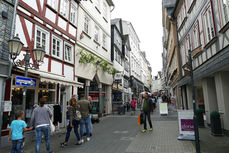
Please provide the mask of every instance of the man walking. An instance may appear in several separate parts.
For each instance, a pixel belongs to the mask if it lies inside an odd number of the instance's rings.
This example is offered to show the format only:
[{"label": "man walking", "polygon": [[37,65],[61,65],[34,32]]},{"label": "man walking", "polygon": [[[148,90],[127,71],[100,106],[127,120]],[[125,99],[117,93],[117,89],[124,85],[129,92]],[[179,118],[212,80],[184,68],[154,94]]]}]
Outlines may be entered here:
[{"label": "man walking", "polygon": [[149,96],[147,92],[145,92],[142,102],[143,117],[144,121],[144,129],[142,131],[144,134],[147,130],[147,122],[146,120],[147,118],[150,126],[149,132],[150,131],[154,130],[152,128],[152,124],[150,114],[152,113],[150,113],[152,109],[152,100],[153,99],[149,98]]},{"label": "man walking", "polygon": [[52,114],[51,110],[47,107],[44,106],[45,102],[46,104],[46,100],[45,98],[41,98],[40,101],[40,106],[35,108],[32,114],[31,121],[32,126],[35,127],[36,137],[36,153],[40,153],[40,146],[42,138],[42,133],[43,133],[45,137],[46,147],[47,153],[51,153],[50,148],[50,120],[52,116]]},{"label": "man walking", "polygon": [[82,116],[80,123],[80,129],[81,139],[81,143],[85,142],[84,141],[83,139],[84,131],[84,126],[85,124],[87,139],[87,141],[90,141],[90,137],[89,124],[89,118],[90,120],[89,116],[90,114],[89,112],[91,108],[91,105],[89,101],[85,98],[84,94],[81,94],[80,99],[78,102],[78,103],[80,107],[81,116]]}]

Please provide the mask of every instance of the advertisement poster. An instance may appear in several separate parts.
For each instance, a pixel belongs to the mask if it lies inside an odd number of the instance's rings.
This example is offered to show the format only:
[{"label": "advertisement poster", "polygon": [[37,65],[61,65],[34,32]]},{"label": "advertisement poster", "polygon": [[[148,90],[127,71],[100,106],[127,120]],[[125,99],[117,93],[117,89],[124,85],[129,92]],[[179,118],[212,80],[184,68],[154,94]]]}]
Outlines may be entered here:
[{"label": "advertisement poster", "polygon": [[178,118],[179,130],[179,134],[178,139],[181,140],[195,140],[194,133],[194,125],[193,116],[194,114],[192,110],[179,110],[178,113]]},{"label": "advertisement poster", "polygon": [[168,107],[167,103],[160,103],[159,108],[160,110],[160,114],[163,115],[167,115],[168,113]]}]

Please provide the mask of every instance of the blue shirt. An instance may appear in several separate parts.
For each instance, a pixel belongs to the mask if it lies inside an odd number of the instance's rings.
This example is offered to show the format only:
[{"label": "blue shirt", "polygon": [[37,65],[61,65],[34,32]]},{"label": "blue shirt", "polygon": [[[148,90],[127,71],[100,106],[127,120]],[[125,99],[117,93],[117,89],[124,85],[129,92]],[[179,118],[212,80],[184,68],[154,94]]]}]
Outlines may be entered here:
[{"label": "blue shirt", "polygon": [[23,129],[27,127],[27,123],[26,125],[25,121],[21,120],[16,120],[12,121],[12,122],[10,127],[12,131],[11,138],[13,140],[19,140],[23,138]]}]

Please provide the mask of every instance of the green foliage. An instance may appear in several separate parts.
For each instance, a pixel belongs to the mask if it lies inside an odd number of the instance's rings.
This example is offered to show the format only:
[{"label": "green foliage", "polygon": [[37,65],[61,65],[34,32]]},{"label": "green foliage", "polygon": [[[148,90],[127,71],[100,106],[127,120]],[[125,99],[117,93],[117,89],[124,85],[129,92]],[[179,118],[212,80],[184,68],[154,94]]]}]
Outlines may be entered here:
[{"label": "green foliage", "polygon": [[99,67],[105,72],[106,72],[114,76],[114,75],[119,72],[108,64],[110,63],[105,60],[100,58],[99,58],[95,56],[90,53],[84,52],[86,51],[81,50],[80,52],[80,56],[79,63],[86,64],[93,64],[96,68],[97,71]]},{"label": "green foliage", "polygon": [[219,117],[220,119],[220,115],[218,111],[212,111],[210,115],[212,117]]}]

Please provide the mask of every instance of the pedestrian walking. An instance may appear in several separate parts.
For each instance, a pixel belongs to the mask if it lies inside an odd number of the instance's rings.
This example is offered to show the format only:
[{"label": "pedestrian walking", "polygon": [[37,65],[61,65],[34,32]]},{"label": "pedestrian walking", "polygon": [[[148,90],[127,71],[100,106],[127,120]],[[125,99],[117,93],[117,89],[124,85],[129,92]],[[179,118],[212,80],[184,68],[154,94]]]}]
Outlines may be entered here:
[{"label": "pedestrian walking", "polygon": [[132,99],[131,104],[131,115],[135,114],[136,109],[136,105],[137,101],[136,99]]},{"label": "pedestrian walking", "polygon": [[92,109],[92,97],[90,96],[88,96],[88,101],[90,102],[91,108],[89,111],[90,111],[89,120],[89,126],[88,124],[89,128],[90,138],[92,135],[93,126],[92,121],[92,113],[91,115]]},{"label": "pedestrian walking", "polygon": [[80,111],[82,116],[80,123],[80,129],[81,139],[81,143],[84,143],[84,138],[83,140],[84,132],[84,124],[85,126],[87,139],[86,137],[87,142],[88,141],[90,141],[90,137],[89,124],[89,118],[90,120],[89,115],[90,114],[89,111],[90,111],[92,107],[89,101],[85,98],[84,94],[81,94],[80,97],[80,101],[79,99],[78,103],[80,107]]},{"label": "pedestrian walking", "polygon": [[16,112],[16,120],[13,120],[10,126],[9,134],[8,139],[8,141],[12,141],[12,146],[11,153],[21,153],[22,148],[23,144],[23,133],[24,131],[28,131],[34,129],[31,127],[32,128],[27,128],[27,124],[23,120],[24,116],[24,112],[21,110],[20,110]]},{"label": "pedestrian walking", "polygon": [[35,126],[36,138],[36,153],[40,153],[40,146],[42,138],[42,133],[43,133],[45,137],[46,147],[47,153],[51,153],[50,148],[50,123],[52,115],[53,115],[50,109],[49,108],[44,106],[45,102],[46,104],[46,100],[45,98],[41,98],[40,101],[40,105],[34,109],[33,114],[32,112],[31,123],[34,128]]},{"label": "pedestrian walking", "polygon": [[149,132],[150,131],[154,130],[152,129],[151,114],[152,113],[150,113],[152,109],[152,100],[149,96],[147,92],[145,92],[143,97],[142,104],[143,117],[144,121],[144,129],[142,131],[144,134],[147,130],[147,122],[146,120],[147,118],[150,126]]},{"label": "pedestrian walking", "polygon": [[72,131],[72,128],[74,128],[74,132],[76,136],[77,140],[77,141],[76,145],[80,145],[81,144],[80,140],[81,138],[78,131],[81,117],[79,106],[75,98],[71,98],[70,101],[70,106],[68,108],[67,114],[67,118],[69,118],[69,122],[67,126],[67,130],[65,138],[65,142],[61,143],[61,145],[62,147],[67,146],[71,131]]}]

